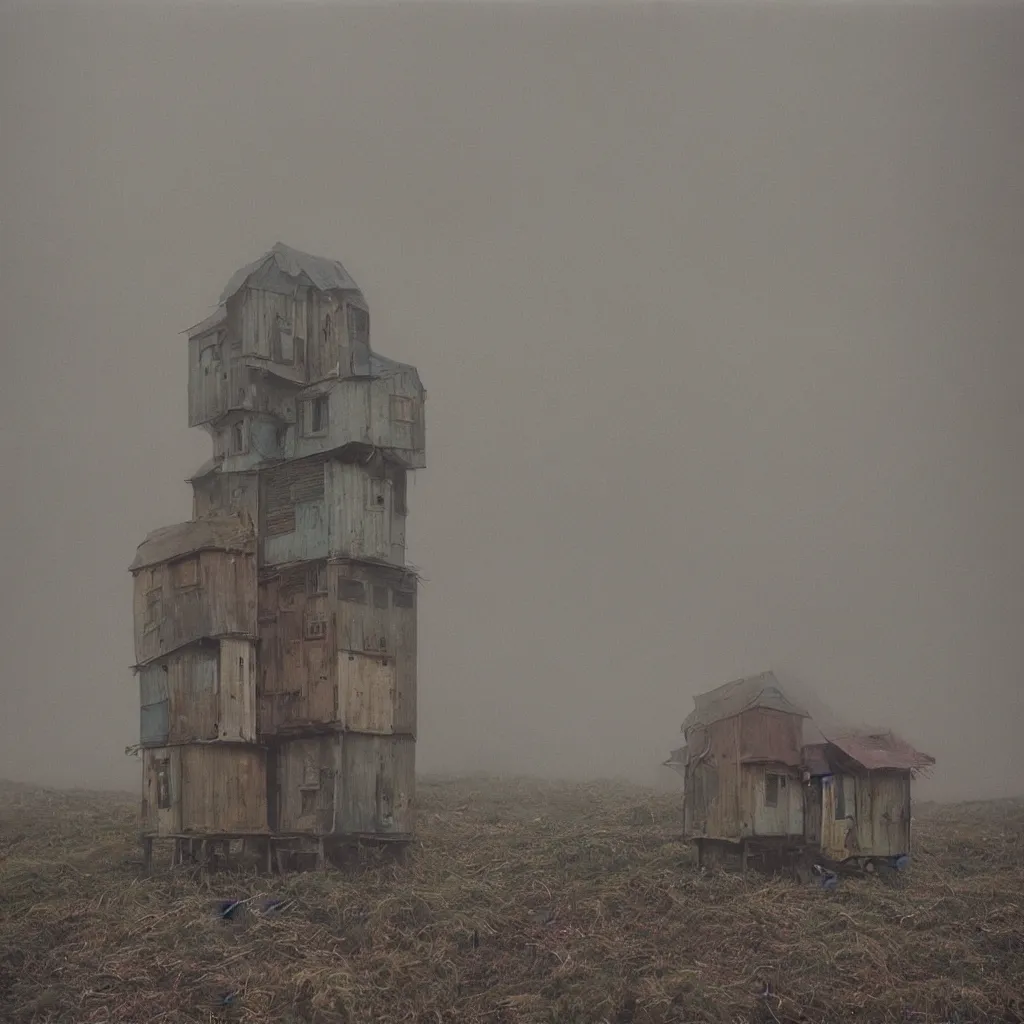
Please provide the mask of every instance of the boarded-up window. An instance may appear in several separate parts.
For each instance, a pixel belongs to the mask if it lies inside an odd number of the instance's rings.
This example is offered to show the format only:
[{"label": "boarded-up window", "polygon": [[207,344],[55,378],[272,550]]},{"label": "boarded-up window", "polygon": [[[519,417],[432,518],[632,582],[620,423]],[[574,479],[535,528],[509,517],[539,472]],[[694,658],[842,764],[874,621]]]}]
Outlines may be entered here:
[{"label": "boarded-up window", "polygon": [[231,454],[244,454],[247,450],[247,440],[244,422],[239,422],[234,424],[231,433]]},{"label": "boarded-up window", "polygon": [[372,593],[373,607],[380,609],[386,609],[389,605],[388,590],[387,586],[381,585],[372,585]]},{"label": "boarded-up window", "polygon": [[326,594],[328,590],[327,567],[326,563],[319,563],[309,567],[307,571],[306,586],[307,593],[312,594]]},{"label": "boarded-up window", "polygon": [[157,804],[159,809],[169,809],[171,805],[170,774],[170,759],[161,759],[156,762],[156,776]]},{"label": "boarded-up window", "polygon": [[198,586],[199,582],[199,557],[193,557],[175,563],[172,568],[172,579],[176,588],[183,589]]},{"label": "boarded-up window", "polygon": [[408,590],[394,589],[392,597],[394,608],[403,608],[408,609],[414,607],[414,592]]},{"label": "boarded-up window", "polygon": [[390,399],[391,419],[396,422],[413,423],[415,419],[415,405],[413,399],[409,397],[397,395],[392,395]]},{"label": "boarded-up window", "polygon": [[363,581],[345,578],[340,578],[338,588],[338,596],[340,600],[363,604],[366,602],[365,587]]},{"label": "boarded-up window", "polygon": [[319,793],[319,788],[304,787],[300,790],[301,808],[300,812],[302,816],[309,816],[316,812]]},{"label": "boarded-up window", "polygon": [[766,773],[765,780],[765,803],[766,807],[777,807],[778,805],[781,777],[775,773]]},{"label": "boarded-up window", "polygon": [[264,474],[263,506],[265,519],[264,526],[268,537],[285,535],[296,530],[295,503],[318,501],[324,499],[324,469],[322,461],[303,460],[278,467]]}]

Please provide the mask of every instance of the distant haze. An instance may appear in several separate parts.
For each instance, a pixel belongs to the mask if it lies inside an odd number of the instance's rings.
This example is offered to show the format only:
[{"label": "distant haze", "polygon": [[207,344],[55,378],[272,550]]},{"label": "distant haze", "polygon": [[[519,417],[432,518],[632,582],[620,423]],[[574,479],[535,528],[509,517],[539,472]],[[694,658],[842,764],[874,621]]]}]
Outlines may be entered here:
[{"label": "distant haze", "polygon": [[206,434],[186,427],[186,342],[179,332],[206,316],[232,272],[279,241],[343,261],[371,302],[373,347],[418,366],[428,391],[427,466],[410,488],[409,557],[426,575],[420,610],[419,768],[653,779],[698,691],[765,668],[815,690],[838,715],[897,728],[939,761],[930,792],[951,797],[1024,793],[1024,463],[1024,231],[1024,56],[1021,8],[926,6],[461,6],[92,7],[0,13],[0,243],[3,580],[0,777],[135,787],[140,767],[122,753],[139,731],[128,564],[146,531],[191,515],[187,477],[212,451]]}]

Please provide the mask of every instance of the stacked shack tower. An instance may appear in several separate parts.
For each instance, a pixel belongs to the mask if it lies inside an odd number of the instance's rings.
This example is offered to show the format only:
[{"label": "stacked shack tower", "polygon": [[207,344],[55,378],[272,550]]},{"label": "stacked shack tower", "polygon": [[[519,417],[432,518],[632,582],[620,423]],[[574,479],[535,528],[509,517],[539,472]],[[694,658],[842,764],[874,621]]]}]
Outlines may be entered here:
[{"label": "stacked shack tower", "polygon": [[136,661],[140,680],[144,842],[161,835],[183,839],[314,838],[319,844],[358,838],[410,838],[413,830],[414,750],[416,728],[417,578],[404,559],[408,475],[425,465],[424,390],[415,367],[387,359],[371,350],[369,309],[359,289],[340,263],[300,253],[281,244],[233,275],[214,314],[189,331],[189,425],[206,429],[213,439],[214,455],[193,477],[193,520],[149,535],[134,560]]}]

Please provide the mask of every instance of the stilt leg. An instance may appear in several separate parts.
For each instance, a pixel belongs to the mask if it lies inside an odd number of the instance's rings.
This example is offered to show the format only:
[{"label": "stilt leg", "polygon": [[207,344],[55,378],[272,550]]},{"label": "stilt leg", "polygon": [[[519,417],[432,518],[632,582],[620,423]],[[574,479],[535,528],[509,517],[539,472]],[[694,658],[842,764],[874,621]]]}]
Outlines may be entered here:
[{"label": "stilt leg", "polygon": [[316,866],[318,871],[322,871],[326,870],[325,844],[323,838],[319,838],[317,845],[317,857]]},{"label": "stilt leg", "polygon": [[152,872],[153,840],[151,836],[147,836],[142,839],[143,857],[143,871],[148,877]]},{"label": "stilt leg", "polygon": [[273,860],[273,840],[268,837],[265,843],[265,866],[267,874],[273,874],[274,867]]},{"label": "stilt leg", "polygon": [[748,845],[744,842],[741,847],[741,874],[745,877],[747,873],[748,859]]}]

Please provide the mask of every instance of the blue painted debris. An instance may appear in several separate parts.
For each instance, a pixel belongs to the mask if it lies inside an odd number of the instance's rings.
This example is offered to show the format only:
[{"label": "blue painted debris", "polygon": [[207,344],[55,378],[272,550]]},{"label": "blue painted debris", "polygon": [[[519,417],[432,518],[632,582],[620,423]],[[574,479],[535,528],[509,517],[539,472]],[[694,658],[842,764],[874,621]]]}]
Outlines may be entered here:
[{"label": "blue painted debris", "polygon": [[897,857],[894,862],[894,866],[897,871],[904,871],[910,866],[910,857],[908,854],[904,854]]},{"label": "blue painted debris", "polygon": [[244,906],[245,901],[237,900],[220,901],[219,908],[219,916],[223,919],[229,920],[233,919],[237,911]]},{"label": "blue painted debris", "polygon": [[[217,914],[222,920],[236,920],[240,917],[246,906],[260,897],[250,897],[249,899],[227,900],[218,901]],[[267,899],[261,903],[259,913],[264,916],[268,916],[281,913],[293,904],[291,900]]]}]

